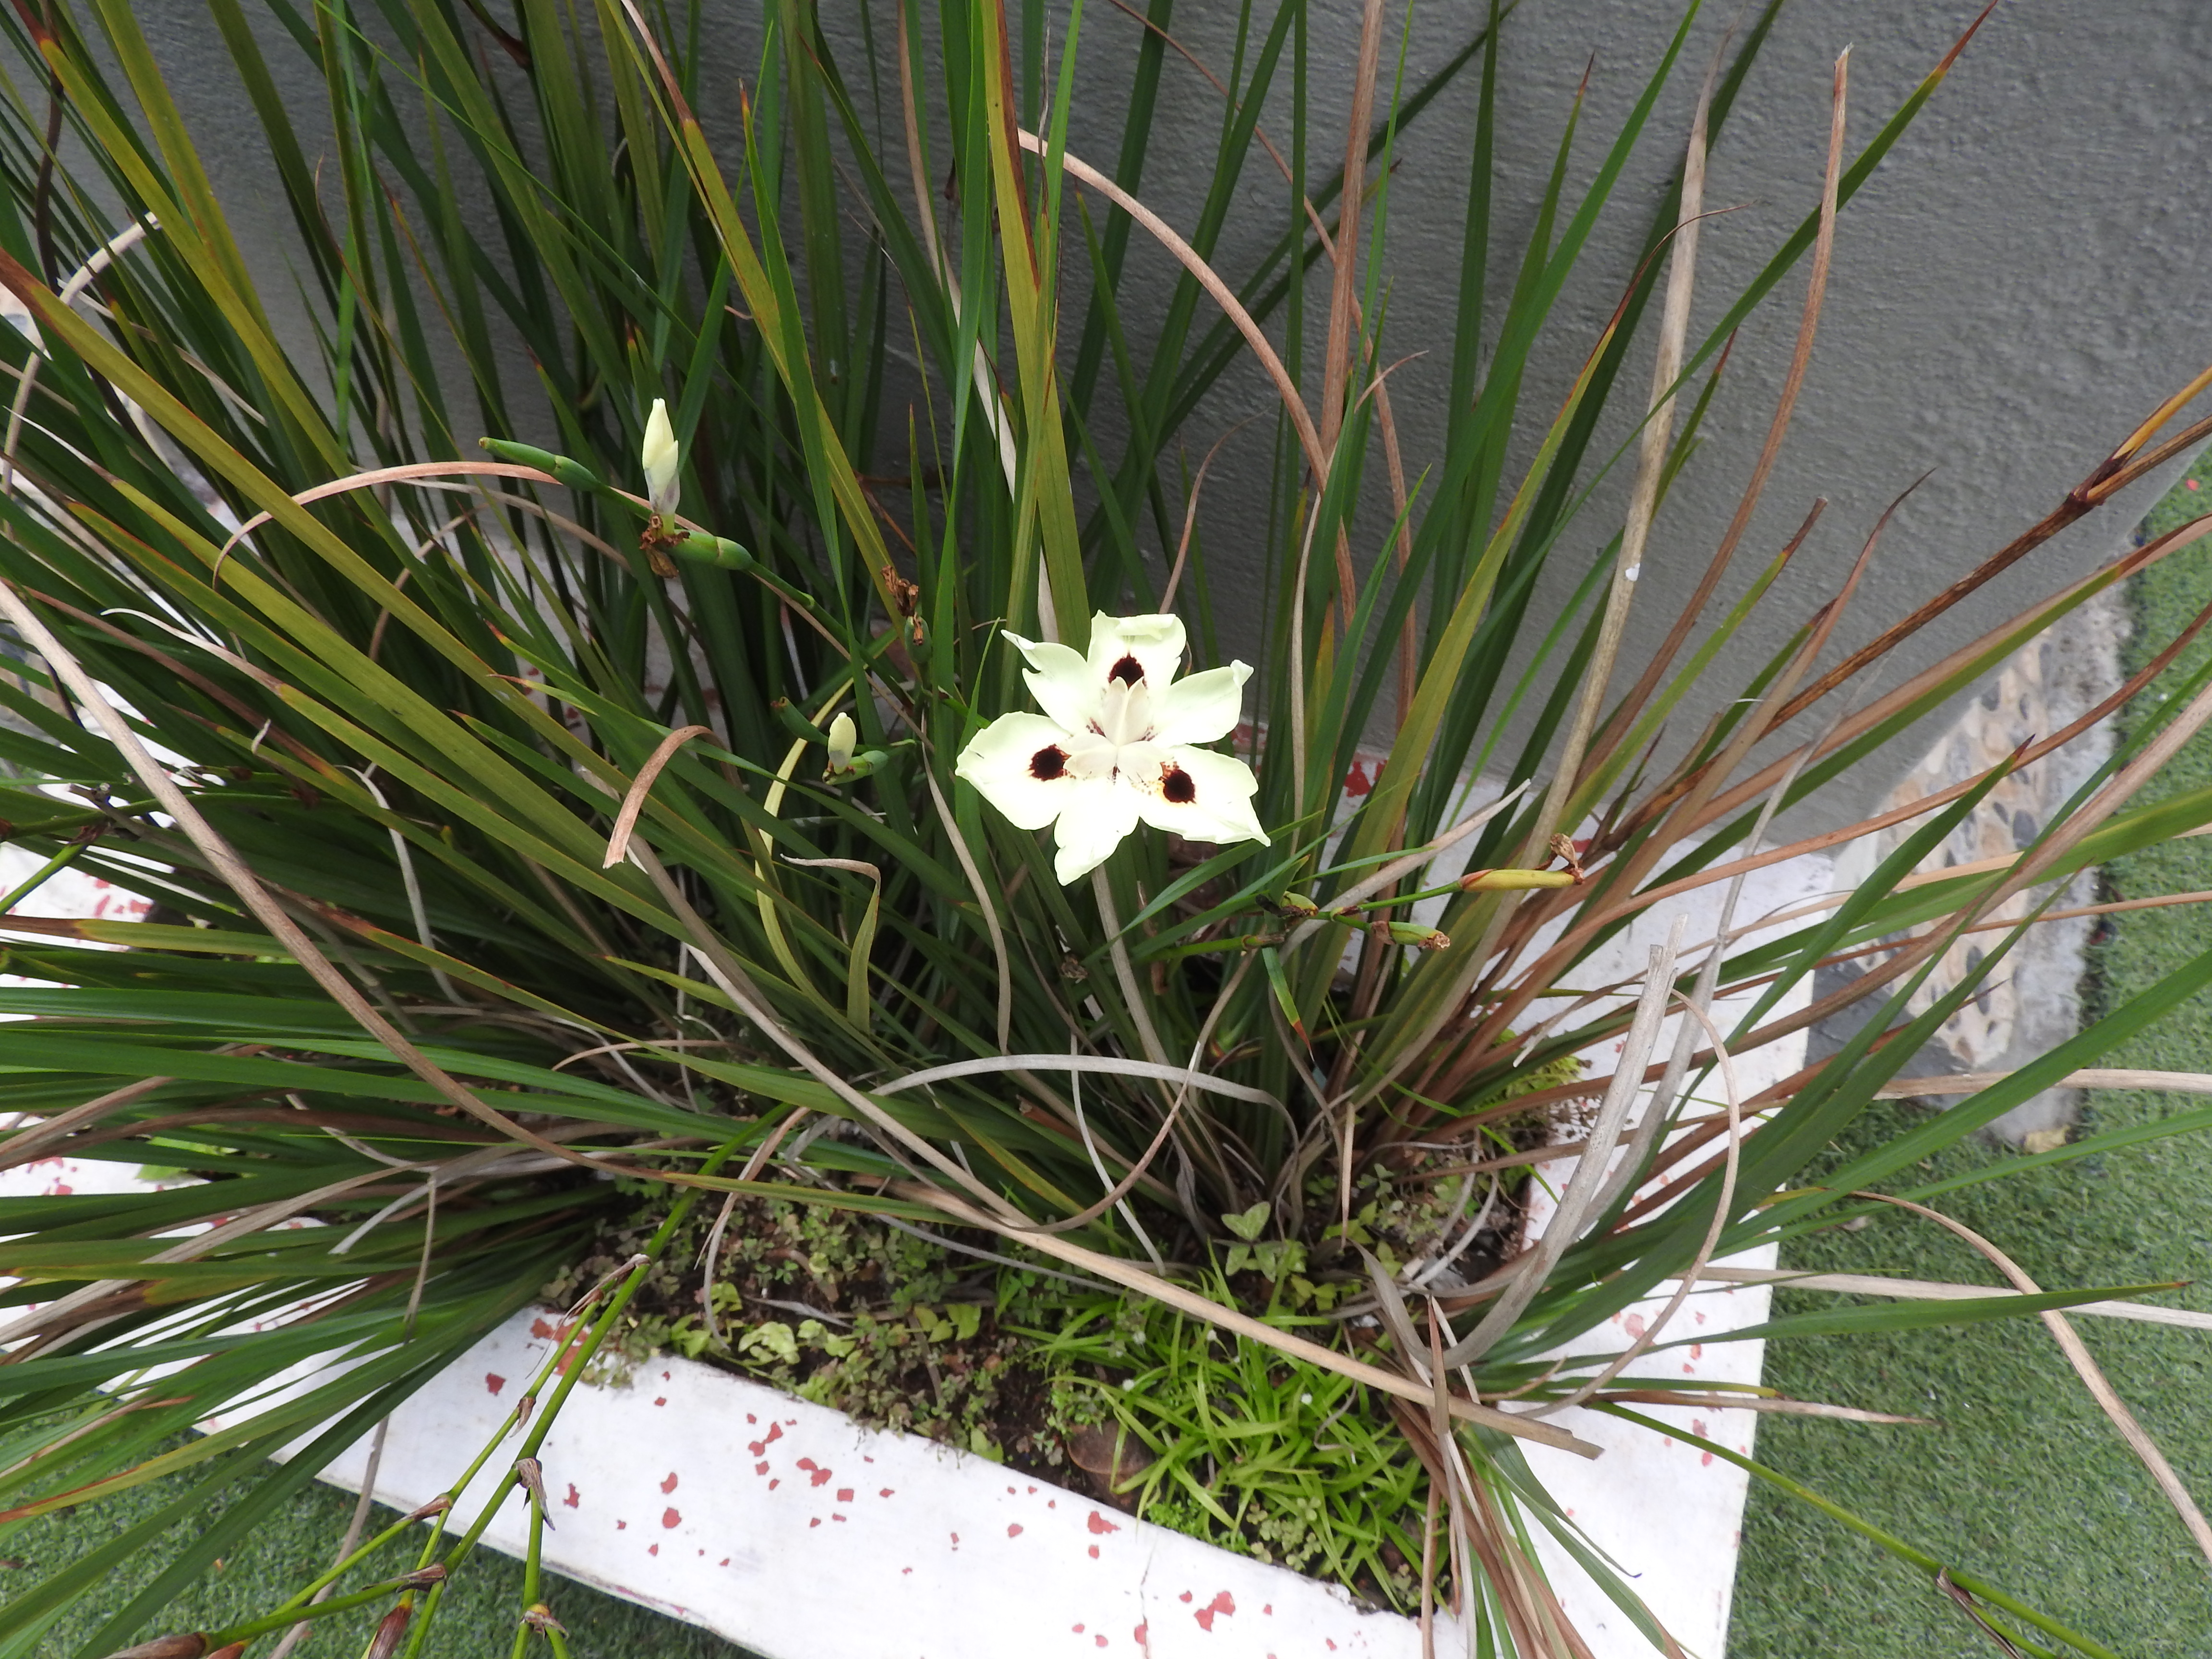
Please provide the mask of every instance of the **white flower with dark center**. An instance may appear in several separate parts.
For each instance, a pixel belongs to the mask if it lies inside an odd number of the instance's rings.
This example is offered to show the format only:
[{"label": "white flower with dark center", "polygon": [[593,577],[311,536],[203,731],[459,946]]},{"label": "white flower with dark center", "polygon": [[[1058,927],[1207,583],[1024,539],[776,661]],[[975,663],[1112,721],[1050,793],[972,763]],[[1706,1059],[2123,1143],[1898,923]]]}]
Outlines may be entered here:
[{"label": "white flower with dark center", "polygon": [[666,410],[665,399],[656,398],[650,412],[641,450],[641,463],[648,487],[648,503],[652,512],[666,520],[674,518],[681,493],[679,477],[680,453]]},{"label": "white flower with dark center", "polygon": [[1193,746],[1221,739],[1236,727],[1249,666],[1240,662],[1176,679],[1187,639],[1182,621],[1170,614],[1113,618],[1102,613],[1093,617],[1088,658],[1063,645],[1035,642],[1006,634],[1029,662],[1026,683],[1043,714],[1007,713],[976,736],[962,752],[954,769],[1018,827],[1030,830],[1055,825],[1055,874],[1064,885],[1095,869],[1140,821],[1197,842],[1269,842],[1250,805],[1258,784],[1250,769],[1233,757]]}]

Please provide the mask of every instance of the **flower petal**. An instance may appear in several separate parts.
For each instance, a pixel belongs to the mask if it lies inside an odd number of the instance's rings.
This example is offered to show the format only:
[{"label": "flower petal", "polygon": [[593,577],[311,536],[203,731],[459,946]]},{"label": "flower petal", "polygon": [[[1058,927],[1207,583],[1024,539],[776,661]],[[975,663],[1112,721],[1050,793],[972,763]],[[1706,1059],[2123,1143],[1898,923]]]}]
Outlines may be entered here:
[{"label": "flower petal", "polygon": [[1153,743],[1169,745],[1210,743],[1227,736],[1237,726],[1242,709],[1241,689],[1252,672],[1250,666],[1238,660],[1227,665],[1190,675],[1164,687],[1153,685],[1150,706]]},{"label": "flower petal", "polygon": [[1144,822],[1194,842],[1226,843],[1251,840],[1269,842],[1250,803],[1258,784],[1250,769],[1233,757],[1197,748],[1145,744],[1127,745],[1120,752],[1120,782],[1139,796]]},{"label": "flower petal", "polygon": [[969,782],[1017,828],[1037,830],[1054,822],[1073,800],[1085,768],[1071,767],[1078,745],[1069,733],[1043,715],[1012,712],[999,718],[970,741],[956,762],[955,775]]},{"label": "flower petal", "polygon": [[1094,683],[1102,687],[1109,678],[1132,684],[1142,677],[1156,698],[1165,690],[1180,668],[1186,647],[1186,631],[1181,618],[1171,614],[1152,614],[1115,618],[1100,612],[1093,617],[1088,664]]},{"label": "flower petal", "polygon": [[1071,733],[1085,732],[1097,724],[1105,683],[1102,675],[1093,675],[1085,658],[1063,644],[1031,641],[1008,632],[1003,636],[1022,651],[1030,670],[1024,677],[1032,696],[1045,713]]},{"label": "flower petal", "polygon": [[1060,815],[1054,833],[1056,878],[1064,885],[1071,884],[1099,866],[1138,824],[1145,802],[1139,793],[1109,775],[1077,780],[1072,786],[1068,807]]}]

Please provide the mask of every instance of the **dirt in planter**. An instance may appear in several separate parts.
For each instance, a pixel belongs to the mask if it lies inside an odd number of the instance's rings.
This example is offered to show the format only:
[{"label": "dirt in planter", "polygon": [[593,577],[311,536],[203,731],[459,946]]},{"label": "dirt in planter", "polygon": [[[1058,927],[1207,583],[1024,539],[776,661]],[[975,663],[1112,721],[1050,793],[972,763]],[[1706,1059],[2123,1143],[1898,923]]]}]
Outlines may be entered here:
[{"label": "dirt in planter", "polygon": [[[1381,1400],[1338,1376],[1234,1339],[1158,1304],[1054,1276],[1055,1263],[1015,1267],[972,1257],[861,1212],[748,1197],[734,1206],[718,1253],[709,1325],[702,1263],[714,1208],[700,1205],[649,1274],[599,1367],[617,1374],[668,1351],[723,1366],[878,1427],[924,1435],[1238,1552],[1337,1583],[1371,1605],[1416,1607],[1426,1477]],[[1307,1194],[1308,1238],[1265,1239],[1265,1215],[1222,1217],[1224,1236],[1206,1245],[1184,1237],[1180,1254],[1212,1261],[1199,1288],[1249,1313],[1358,1352],[1387,1342],[1371,1321],[1340,1322],[1335,1314],[1368,1294],[1360,1249],[1391,1268],[1458,1243],[1481,1206],[1480,1183],[1464,1180],[1462,1156],[1418,1152],[1402,1173],[1369,1172],[1356,1188],[1350,1230],[1340,1227],[1334,1176],[1316,1175]],[[602,1229],[586,1257],[544,1289],[547,1302],[562,1305],[635,1254],[665,1217],[666,1189],[624,1182],[637,1206]],[[1452,1277],[1478,1279],[1516,1244],[1521,1205],[1507,1193],[1467,1244]],[[947,1228],[942,1237],[1006,1256],[1005,1239]],[[1534,1146],[1550,1132],[1535,1115],[1509,1130],[1510,1146]],[[1163,1243],[1176,1236],[1169,1217],[1146,1217]]]}]

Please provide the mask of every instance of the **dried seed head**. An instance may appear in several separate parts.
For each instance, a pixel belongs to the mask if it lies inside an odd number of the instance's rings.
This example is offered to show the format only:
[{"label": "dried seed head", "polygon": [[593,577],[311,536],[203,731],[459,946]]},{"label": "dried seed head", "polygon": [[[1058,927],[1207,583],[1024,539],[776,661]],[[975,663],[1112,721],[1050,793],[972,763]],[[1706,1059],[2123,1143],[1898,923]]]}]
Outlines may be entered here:
[{"label": "dried seed head", "polygon": [[556,1631],[565,1636],[569,1634],[568,1629],[555,1618],[547,1604],[540,1601],[527,1609],[523,1616],[523,1622],[532,1629],[538,1632]]},{"label": "dried seed head", "polygon": [[182,1632],[166,1635],[131,1647],[110,1656],[110,1659],[200,1659],[207,1651],[207,1642],[204,1632]]},{"label": "dried seed head", "polygon": [[447,1576],[447,1569],[442,1565],[434,1563],[404,1575],[395,1581],[396,1586],[405,1590],[421,1589],[432,1588],[444,1582]]},{"label": "dried seed head", "polygon": [[441,1494],[413,1510],[405,1518],[409,1522],[423,1520],[448,1512],[453,1507],[453,1500],[450,1495]]},{"label": "dried seed head", "polygon": [[380,1622],[364,1653],[364,1659],[391,1659],[401,1645],[411,1620],[412,1607],[404,1601],[389,1611]]},{"label": "dried seed head", "polygon": [[533,1457],[525,1457],[517,1461],[514,1468],[519,1481],[535,1504],[548,1530],[555,1529],[545,1501],[541,1464]]}]

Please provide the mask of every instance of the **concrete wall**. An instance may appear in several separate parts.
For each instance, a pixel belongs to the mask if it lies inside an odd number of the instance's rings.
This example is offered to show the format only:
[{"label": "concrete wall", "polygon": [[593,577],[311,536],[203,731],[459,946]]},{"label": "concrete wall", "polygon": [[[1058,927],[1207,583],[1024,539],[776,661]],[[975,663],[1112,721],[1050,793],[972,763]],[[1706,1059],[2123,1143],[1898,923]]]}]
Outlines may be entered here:
[{"label": "concrete wall", "polygon": [[[2004,0],[1917,123],[1844,215],[1810,378],[1723,604],[1823,495],[1831,508],[1775,604],[1678,725],[1692,727],[1836,586],[1884,507],[1923,472],[1935,471],[1898,514],[1839,639],[1862,641],[2044,514],[2156,403],[2212,358],[2211,36],[2201,0]],[[1972,0],[1799,0],[1786,9],[1711,161],[1707,203],[1741,209],[1706,225],[1693,340],[1818,198],[1832,57],[1851,46],[1851,149],[1870,136],[1975,16]],[[1589,67],[1589,97],[1571,172],[1587,181],[1681,14],[1672,0],[1525,0],[1505,26],[1497,189],[1501,238],[1526,234],[1578,81]],[[1449,328],[1474,107],[1472,82],[1451,92],[1407,137],[1391,191],[1389,355],[1427,349],[1392,378],[1409,465],[1416,471],[1441,450]],[[1623,659],[1632,665],[1654,644],[1732,513],[1770,419],[1796,329],[1802,273],[1742,332],[1699,459],[1680,483],[1654,537]],[[1562,301],[1530,382],[1528,408],[1549,413],[1619,295],[1659,185],[1675,161],[1703,67],[1737,14],[1717,3],[1700,17],[1642,153]],[[261,186],[251,118],[230,107],[222,51],[196,0],[149,0],[140,7],[210,149],[210,164],[249,237],[280,240],[282,208]],[[1915,666],[2112,553],[2160,485],[2152,480],[1960,607],[1899,659]],[[1174,64],[1146,195],[1175,222],[1189,224],[1210,162],[1220,105],[1196,73]],[[1072,143],[1110,167],[1125,64],[1139,33],[1128,14],[1093,3],[1085,19]],[[1324,131],[1342,118],[1358,20],[1355,0],[1315,0],[1315,117]],[[1202,517],[1218,571],[1234,573],[1261,487],[1225,462]],[[1407,50],[1408,85],[1462,44],[1485,7],[1418,7]],[[732,83],[756,64],[757,5],[718,5],[713,79]],[[1175,27],[1193,52],[1226,70],[1237,9],[1211,0],[1182,7]],[[1619,526],[1626,466],[1570,533],[1563,564],[1582,568]],[[1277,234],[1284,192],[1257,172],[1224,264]],[[1256,374],[1224,386],[1190,428],[1194,449],[1269,399]],[[1832,793],[1819,816],[1835,818],[1883,793],[1925,744],[1905,743],[1894,763]],[[1133,319],[1173,276],[1156,252],[1132,252]],[[1647,343],[1624,379],[1638,407],[1650,370]],[[276,52],[279,67],[311,96],[304,64]],[[857,39],[850,6],[838,6],[832,33]],[[1281,100],[1266,122],[1279,137],[1290,116]]]}]

